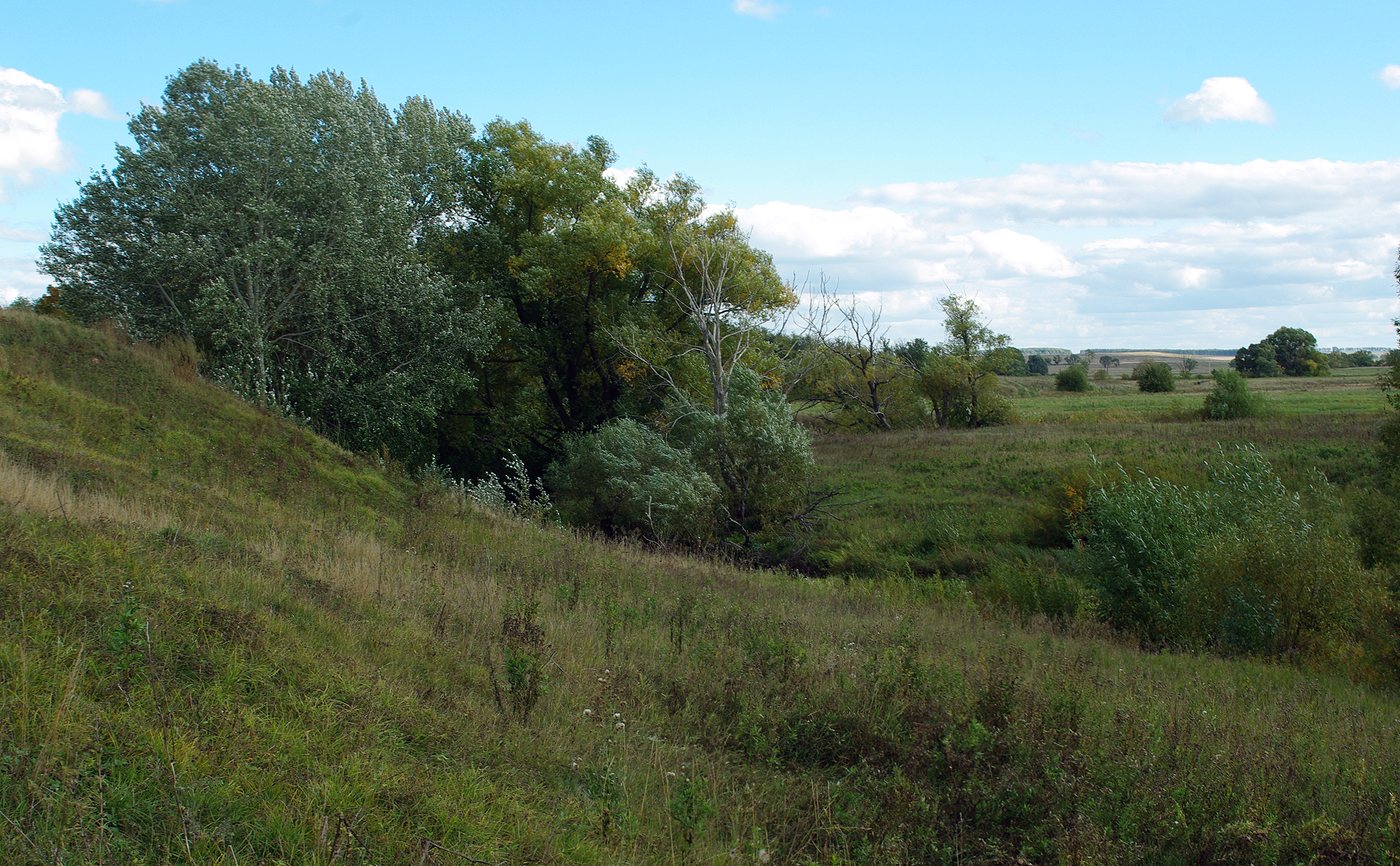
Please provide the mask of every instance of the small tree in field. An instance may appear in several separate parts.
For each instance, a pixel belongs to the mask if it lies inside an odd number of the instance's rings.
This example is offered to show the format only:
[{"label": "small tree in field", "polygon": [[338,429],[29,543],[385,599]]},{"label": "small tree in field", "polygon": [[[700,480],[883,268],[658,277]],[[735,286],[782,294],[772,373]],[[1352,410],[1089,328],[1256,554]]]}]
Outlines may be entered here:
[{"label": "small tree in field", "polygon": [[1247,378],[1238,371],[1229,369],[1217,369],[1211,373],[1215,383],[1213,390],[1205,398],[1203,412],[1205,419],[1216,420],[1250,417],[1258,414],[1262,407],[1263,401],[1262,396],[1250,393]]},{"label": "small tree in field", "polygon": [[994,332],[983,319],[976,302],[956,295],[950,295],[939,300],[945,315],[946,340],[932,351],[920,372],[920,388],[930,400],[938,426],[975,427],[1007,423],[1010,409],[996,392],[997,370],[1014,369],[1018,375],[1026,370],[1022,354],[1009,346],[1009,336]]},{"label": "small tree in field", "polygon": [[1091,390],[1089,379],[1086,366],[1075,364],[1057,373],[1055,377],[1057,390],[1072,392],[1083,392]]},{"label": "small tree in field", "polygon": [[1165,363],[1149,361],[1138,365],[1134,370],[1133,377],[1138,383],[1140,391],[1147,392],[1169,392],[1175,390],[1175,380],[1171,367]]}]

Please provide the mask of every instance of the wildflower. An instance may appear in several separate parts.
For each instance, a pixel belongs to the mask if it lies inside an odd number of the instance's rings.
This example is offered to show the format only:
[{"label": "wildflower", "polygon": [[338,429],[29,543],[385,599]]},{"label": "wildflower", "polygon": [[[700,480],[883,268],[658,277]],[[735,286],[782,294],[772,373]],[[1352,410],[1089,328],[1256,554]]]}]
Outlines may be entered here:
[{"label": "wildflower", "polygon": [[617,720],[621,719],[621,713],[619,712],[614,712],[613,715],[613,720]]},{"label": "wildflower", "polygon": [[768,863],[770,859],[770,855],[767,849],[765,848],[759,850],[757,858],[760,863]]},{"label": "wildflower", "polygon": [[619,721],[614,725],[615,729],[620,731],[625,730],[625,722]]},{"label": "wildflower", "polygon": [[585,708],[583,711],[583,716],[586,718],[590,718],[593,714],[593,710],[590,708]]}]

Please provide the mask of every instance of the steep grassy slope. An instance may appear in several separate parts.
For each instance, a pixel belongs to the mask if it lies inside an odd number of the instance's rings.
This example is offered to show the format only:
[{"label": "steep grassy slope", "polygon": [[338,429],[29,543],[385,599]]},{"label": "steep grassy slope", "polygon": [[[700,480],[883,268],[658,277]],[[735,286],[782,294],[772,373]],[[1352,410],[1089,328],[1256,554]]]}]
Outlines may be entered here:
[{"label": "steep grassy slope", "polygon": [[195,379],[175,363],[58,321],[0,312],[0,863],[393,863],[1380,862],[1400,856],[1400,698],[1304,671],[1191,656],[1144,655],[1104,637],[988,623],[971,610],[903,594],[898,584],[845,588],[609,545],[475,511],[437,488],[416,486]]}]

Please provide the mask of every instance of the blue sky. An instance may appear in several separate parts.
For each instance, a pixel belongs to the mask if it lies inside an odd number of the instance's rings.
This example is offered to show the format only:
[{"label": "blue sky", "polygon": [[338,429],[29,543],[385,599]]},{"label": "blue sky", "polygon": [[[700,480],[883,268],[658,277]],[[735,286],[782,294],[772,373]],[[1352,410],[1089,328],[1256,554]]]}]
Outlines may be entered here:
[{"label": "blue sky", "polygon": [[111,162],[128,114],[159,98],[167,76],[202,56],[264,75],[277,64],[308,73],[331,67],[368,82],[391,106],[416,93],[481,120],[526,118],[551,139],[577,142],[598,133],[614,144],[620,174],[641,165],[696,177],[713,203],[732,205],[786,274],[827,278],[882,309],[892,337],[938,337],[937,298],[950,290],[975,297],[997,327],[1022,345],[1110,348],[1237,346],[1285,325],[1307,327],[1327,346],[1393,345],[1400,206],[1400,4],[1387,3],[879,3],[718,0],[666,3],[368,3],[339,0],[225,3],[106,1],[7,4],[0,35],[0,301],[43,291],[32,261],[55,208],[92,169]]}]

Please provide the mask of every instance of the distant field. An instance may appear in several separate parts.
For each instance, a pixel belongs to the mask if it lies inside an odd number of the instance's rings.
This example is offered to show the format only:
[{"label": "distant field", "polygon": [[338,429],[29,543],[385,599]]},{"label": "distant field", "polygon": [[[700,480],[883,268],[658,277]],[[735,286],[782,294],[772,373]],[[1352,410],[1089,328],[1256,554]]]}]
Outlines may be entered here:
[{"label": "distant field", "polygon": [[[1003,379],[1003,391],[1009,396],[1021,422],[1096,423],[1106,421],[1149,420],[1186,420],[1199,415],[1206,394],[1213,387],[1210,377],[1178,379],[1176,392],[1149,394],[1140,392],[1135,382],[1120,378],[1121,373],[1113,371],[1107,380],[1093,382],[1093,390],[1086,393],[1056,392],[1052,376],[1018,377]],[[1347,368],[1326,377],[1310,378],[1283,377],[1251,380],[1250,389],[1266,396],[1269,414],[1294,415],[1321,412],[1348,412],[1371,413],[1384,411],[1384,397],[1378,385],[1381,368]]]},{"label": "distant field", "polygon": [[1002,380],[1020,423],[971,431],[910,430],[884,434],[838,433],[816,437],[816,452],[825,481],[844,490],[846,506],[820,543],[818,558],[836,573],[853,575],[937,575],[975,581],[1002,559],[1029,557],[1052,568],[1063,552],[1055,549],[1056,494],[1068,480],[1084,476],[1094,459],[1185,477],[1200,476],[1202,459],[1224,444],[1255,442],[1286,478],[1299,480],[1316,468],[1343,489],[1375,472],[1375,431],[1386,409],[1375,369],[1355,369],[1316,379],[1251,379],[1251,388],[1268,399],[1263,417],[1231,422],[1206,422],[1199,416],[1210,379],[1180,381],[1176,393],[1142,394],[1134,382],[1111,378],[1086,393],[1055,392],[1052,376],[1013,378]]}]

